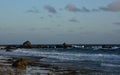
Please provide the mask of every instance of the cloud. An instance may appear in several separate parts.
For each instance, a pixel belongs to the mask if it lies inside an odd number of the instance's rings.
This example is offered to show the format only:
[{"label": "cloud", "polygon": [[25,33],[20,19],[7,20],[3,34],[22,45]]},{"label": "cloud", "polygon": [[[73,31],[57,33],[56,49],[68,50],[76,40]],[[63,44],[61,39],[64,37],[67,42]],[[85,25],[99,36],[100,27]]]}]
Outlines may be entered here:
[{"label": "cloud", "polygon": [[100,9],[106,11],[119,12],[120,10],[120,0],[116,0],[118,1],[113,2],[110,4],[109,4],[105,7],[100,7]]},{"label": "cloud", "polygon": [[46,5],[44,8],[47,10],[49,10],[47,11],[54,14],[57,13],[56,9],[53,7],[49,5]]},{"label": "cloud", "polygon": [[84,6],[81,10],[81,12],[90,12],[90,10],[85,7]]},{"label": "cloud", "polygon": [[113,24],[118,25],[120,26],[120,22],[117,22]]},{"label": "cloud", "polygon": [[77,7],[73,4],[70,4],[66,5],[65,9],[69,10],[67,11],[78,12],[90,12],[90,10],[85,7],[79,8]]},{"label": "cloud", "polygon": [[44,19],[45,18],[41,16],[40,19]]},{"label": "cloud", "polygon": [[66,5],[65,9],[69,10],[70,11],[77,12],[81,10],[73,4],[69,4],[67,5]]},{"label": "cloud", "polygon": [[68,21],[72,22],[80,22],[76,19],[73,18]]},{"label": "cloud", "polygon": [[40,13],[40,12],[36,7],[32,7],[32,9],[26,11],[29,13]]}]

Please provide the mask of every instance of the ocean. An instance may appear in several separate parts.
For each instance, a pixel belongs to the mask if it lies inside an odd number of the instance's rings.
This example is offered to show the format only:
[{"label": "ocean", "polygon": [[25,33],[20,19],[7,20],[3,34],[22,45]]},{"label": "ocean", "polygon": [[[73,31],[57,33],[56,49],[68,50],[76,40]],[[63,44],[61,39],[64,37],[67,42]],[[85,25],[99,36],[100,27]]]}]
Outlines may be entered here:
[{"label": "ocean", "polygon": [[[0,54],[7,56],[16,56],[21,57],[21,56],[33,58],[39,59],[45,62],[46,63],[53,64],[51,65],[56,65],[62,68],[69,68],[74,69],[79,73],[80,73],[82,69],[83,70],[87,70],[88,74],[84,74],[86,75],[120,75],[120,49],[87,49],[73,48],[69,49],[55,48],[48,48],[44,49],[17,49],[10,51],[0,50]],[[81,74],[77,74],[80,75],[81,75]],[[84,71],[81,72],[83,72],[84,73]]]}]

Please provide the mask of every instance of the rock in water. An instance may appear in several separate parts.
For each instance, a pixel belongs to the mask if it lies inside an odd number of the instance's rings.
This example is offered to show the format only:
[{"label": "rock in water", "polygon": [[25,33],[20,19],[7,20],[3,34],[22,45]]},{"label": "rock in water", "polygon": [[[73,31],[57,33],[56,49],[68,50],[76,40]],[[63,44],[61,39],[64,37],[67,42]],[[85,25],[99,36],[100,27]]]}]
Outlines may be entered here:
[{"label": "rock in water", "polygon": [[32,46],[30,41],[26,41],[23,43],[23,47],[26,48],[31,48]]},{"label": "rock in water", "polygon": [[13,62],[12,66],[18,68],[26,69],[27,64],[27,60],[26,60],[22,58],[19,59],[14,62]]},{"label": "rock in water", "polygon": [[67,49],[66,48],[68,47],[66,43],[64,41],[63,46],[63,48]]}]

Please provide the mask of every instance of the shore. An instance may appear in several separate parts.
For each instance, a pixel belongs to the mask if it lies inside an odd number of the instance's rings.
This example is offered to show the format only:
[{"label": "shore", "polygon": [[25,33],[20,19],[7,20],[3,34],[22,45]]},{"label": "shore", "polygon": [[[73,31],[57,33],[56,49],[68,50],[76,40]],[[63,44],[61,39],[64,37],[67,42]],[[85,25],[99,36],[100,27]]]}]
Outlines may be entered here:
[{"label": "shore", "polygon": [[[17,57],[5,56],[1,55],[0,58],[0,75],[75,75],[77,72],[74,70],[65,68],[61,68],[58,66],[53,65],[48,63],[46,63],[38,59],[33,59],[26,57]],[[25,68],[13,67],[13,65],[14,61],[15,61],[21,58],[23,59],[28,62],[27,63],[27,64]]]},{"label": "shore", "polygon": [[21,68],[15,67],[12,66],[13,62],[14,61],[18,59],[20,59],[20,57],[17,57],[3,56],[1,54],[0,59],[0,75],[90,75],[88,74],[97,75],[104,75],[109,74],[111,75],[111,73],[108,73],[101,70],[100,72],[100,70],[92,69],[79,68],[79,70],[73,67],[68,66],[68,67],[61,66],[61,67],[57,65],[53,65],[48,63],[46,63],[40,60],[36,59],[34,59],[23,57],[22,58],[28,62],[28,63],[25,68]]},{"label": "shore", "polygon": [[[40,60],[34,59],[23,57],[18,57],[4,56],[1,55],[0,58],[0,75],[39,75],[44,74],[42,75],[46,74],[44,75],[49,75],[50,71],[46,68],[43,68],[36,65],[34,63],[40,62]],[[20,59],[21,59],[21,58],[25,60],[26,62],[27,60],[27,64],[24,68],[20,67],[15,67],[13,66],[14,62]]]},{"label": "shore", "polygon": [[20,59],[20,57],[14,57],[4,56],[0,56],[0,75],[79,75],[80,72],[82,74],[80,75],[89,74],[87,73],[91,72],[95,70],[86,69],[82,69],[79,71],[78,72],[75,68],[69,67],[71,66],[67,67],[61,66],[61,67],[57,65],[53,65],[48,63],[46,63],[40,60],[36,59],[34,59],[23,57],[22,58],[28,62],[28,63],[25,68],[14,67],[12,66],[13,62],[14,61],[18,59]]}]

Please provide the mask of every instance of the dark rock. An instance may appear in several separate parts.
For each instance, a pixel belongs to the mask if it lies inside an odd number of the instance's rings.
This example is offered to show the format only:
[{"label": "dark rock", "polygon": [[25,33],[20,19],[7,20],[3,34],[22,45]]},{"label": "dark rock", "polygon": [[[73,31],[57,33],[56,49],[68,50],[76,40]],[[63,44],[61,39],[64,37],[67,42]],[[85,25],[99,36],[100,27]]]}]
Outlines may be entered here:
[{"label": "dark rock", "polygon": [[26,41],[23,43],[23,47],[26,48],[32,48],[31,42],[30,41]]},{"label": "dark rock", "polygon": [[6,48],[6,51],[13,51],[11,50],[16,49],[16,47],[10,46],[6,46],[5,50]]},{"label": "dark rock", "polygon": [[34,48],[42,48],[42,46],[40,45],[38,45]]},{"label": "dark rock", "polygon": [[107,45],[102,45],[102,48],[111,48],[111,46]]},{"label": "dark rock", "polygon": [[9,46],[7,46],[6,49],[6,51],[11,51],[11,47]]},{"label": "dark rock", "polygon": [[63,48],[67,49],[66,48],[68,47],[66,43],[64,41],[63,46]]}]

